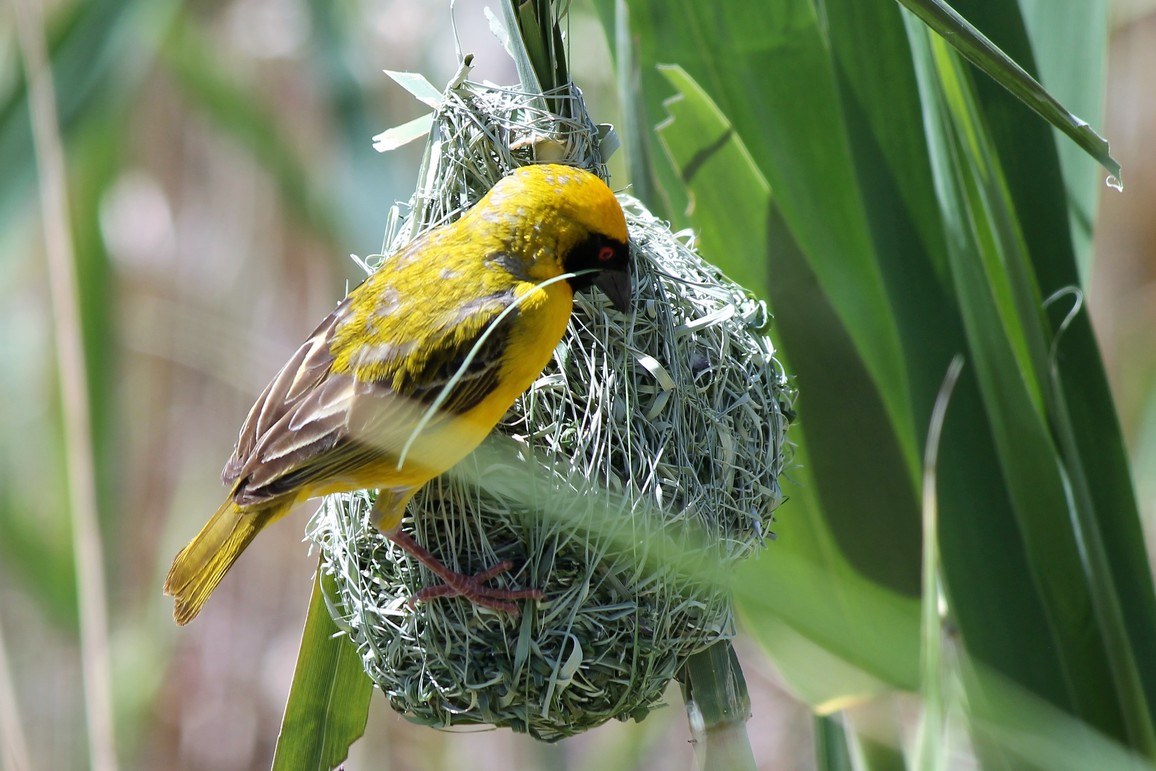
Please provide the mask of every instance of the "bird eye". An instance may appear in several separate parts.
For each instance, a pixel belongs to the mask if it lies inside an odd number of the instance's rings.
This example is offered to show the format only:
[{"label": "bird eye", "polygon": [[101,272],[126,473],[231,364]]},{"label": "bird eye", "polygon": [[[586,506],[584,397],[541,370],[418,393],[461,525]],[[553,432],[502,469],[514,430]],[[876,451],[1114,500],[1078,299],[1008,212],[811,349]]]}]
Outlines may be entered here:
[{"label": "bird eye", "polygon": [[598,258],[599,262],[604,263],[611,261],[615,255],[615,250],[610,246],[602,246],[598,253]]}]

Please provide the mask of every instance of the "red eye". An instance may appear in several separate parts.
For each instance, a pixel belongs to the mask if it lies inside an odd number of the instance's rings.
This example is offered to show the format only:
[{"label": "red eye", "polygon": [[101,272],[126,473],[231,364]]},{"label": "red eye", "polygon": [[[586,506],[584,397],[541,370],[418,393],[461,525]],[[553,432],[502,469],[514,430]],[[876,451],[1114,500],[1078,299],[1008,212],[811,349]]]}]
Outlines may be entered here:
[{"label": "red eye", "polygon": [[604,263],[611,261],[615,255],[615,250],[609,246],[602,246],[598,253],[598,261]]}]

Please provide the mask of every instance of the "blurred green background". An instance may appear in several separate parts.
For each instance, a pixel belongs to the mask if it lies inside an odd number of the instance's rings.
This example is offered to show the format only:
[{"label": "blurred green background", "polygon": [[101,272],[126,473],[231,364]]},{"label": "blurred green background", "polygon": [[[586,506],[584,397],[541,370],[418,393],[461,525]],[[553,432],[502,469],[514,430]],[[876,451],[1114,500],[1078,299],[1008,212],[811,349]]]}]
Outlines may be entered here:
[{"label": "blurred green background", "polygon": [[[39,5],[55,73],[87,355],[98,497],[108,599],[117,754],[124,768],[239,769],[267,768],[290,681],[315,562],[301,538],[308,506],[261,538],[217,592],[207,612],[187,629],[176,629],[160,589],[170,559],[221,500],[218,476],[248,405],[297,344],[361,274],[348,255],[378,252],[389,205],[412,192],[421,143],[382,156],[372,150],[370,136],[419,115],[424,109],[380,70],[418,70],[439,86],[457,70],[457,51],[476,54],[474,78],[514,82],[513,66],[489,31],[480,0],[458,0],[455,33],[447,3],[404,0],[220,0],[216,2],[62,0]],[[15,706],[32,768],[83,768],[88,764],[76,590],[52,311],[23,72],[10,2],[0,17],[0,327],[6,366],[0,377],[0,627]],[[1143,143],[1156,131],[1156,5],[1149,0],[1113,3],[1103,132],[1126,173],[1126,193],[1100,192],[1087,299],[1126,437],[1149,544],[1156,510],[1156,159]],[[670,768],[690,765],[685,716],[672,689],[669,707],[639,725],[610,725],[550,748],[504,731],[448,734],[407,724],[375,699],[366,736],[354,748],[349,768]],[[816,765],[811,710],[791,695],[767,655],[743,636],[737,643],[754,702],[749,731],[759,767],[793,769]],[[622,123],[609,45],[591,6],[575,2],[570,25],[572,69],[595,120]],[[626,178],[622,154],[612,164],[616,182]],[[789,537],[791,501],[778,514]],[[12,716],[0,692],[0,724]],[[17,747],[0,761],[20,762]]]}]

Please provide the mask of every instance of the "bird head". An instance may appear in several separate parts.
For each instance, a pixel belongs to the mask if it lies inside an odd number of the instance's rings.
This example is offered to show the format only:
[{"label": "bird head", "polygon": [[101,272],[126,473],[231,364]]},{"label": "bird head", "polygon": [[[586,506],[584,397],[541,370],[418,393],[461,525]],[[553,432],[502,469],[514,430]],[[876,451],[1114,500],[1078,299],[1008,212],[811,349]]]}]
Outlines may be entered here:
[{"label": "bird head", "polygon": [[578,168],[552,164],[537,164],[519,168],[498,182],[477,208],[481,217],[492,222],[501,220],[515,226],[511,236],[515,250],[528,260],[527,269],[532,277],[542,280],[568,273],[576,274],[568,280],[575,292],[594,286],[599,287],[620,311],[628,311],[631,292],[627,227],[622,209],[610,188],[596,175]]}]

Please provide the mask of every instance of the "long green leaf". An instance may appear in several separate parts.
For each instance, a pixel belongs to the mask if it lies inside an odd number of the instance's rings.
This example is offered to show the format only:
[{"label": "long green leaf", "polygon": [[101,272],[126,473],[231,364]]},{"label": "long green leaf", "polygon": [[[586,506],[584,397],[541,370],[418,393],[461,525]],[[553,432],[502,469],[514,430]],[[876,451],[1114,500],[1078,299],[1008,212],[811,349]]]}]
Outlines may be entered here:
[{"label": "long green leaf", "polygon": [[334,591],[332,580],[319,569],[315,580],[293,680],[272,765],[273,771],[329,771],[344,761],[353,742],[364,733],[373,686],[361,665],[357,650],[335,625],[327,609],[326,596]]},{"label": "long green leaf", "polygon": [[[770,189],[732,125],[689,74],[679,66],[659,66],[660,70],[677,93],[664,103],[669,117],[655,128],[665,150],[680,172],[690,195],[690,211],[695,211],[696,190],[705,195],[715,195],[732,185],[742,194],[730,196],[725,206],[710,206],[709,216],[694,218],[700,248],[707,254],[719,255],[731,278],[741,284],[761,291],[770,286],[767,267]],[[737,237],[741,233],[741,251],[735,252]],[[730,254],[737,259],[721,257]]]},{"label": "long green leaf", "polygon": [[[1086,490],[1107,555],[1107,568],[1126,614],[1123,621],[1136,651],[1156,651],[1156,598],[1121,428],[1088,315],[1080,312],[1064,323],[1072,303],[1053,303],[1048,314],[1053,329],[1066,328],[1048,343],[1055,346],[1047,368],[1056,367],[1070,429],[1058,427],[1072,438],[1082,476],[1091,482]],[[1043,297],[1080,285],[1080,276],[1067,223],[1064,184],[1050,132],[999,86],[983,77],[973,85],[994,141]],[[1016,15],[994,15],[993,4],[979,0],[958,0],[957,7],[983,29],[1004,49],[1029,68],[1033,58],[1026,28]],[[1067,52],[1074,57],[1082,50],[1084,59],[1104,59],[1104,39],[1096,33],[1104,24],[1098,2],[1071,8],[1085,23],[1084,49]],[[1156,656],[1142,655],[1136,661],[1148,703],[1156,705]],[[1090,61],[1085,71],[1088,78],[1098,78],[1103,63]]]},{"label": "long green leaf", "polygon": [[[822,666],[812,667],[813,649],[794,661],[789,678],[809,703],[820,706],[847,702],[885,689],[883,682],[911,688],[916,681],[917,620],[910,601],[891,599],[896,603],[896,619],[874,634],[868,617],[859,613],[861,594],[884,595],[888,593],[863,578],[838,556],[847,543],[854,559],[886,584],[918,586],[918,574],[879,572],[910,570],[911,550],[876,521],[867,522],[861,516],[866,498],[887,497],[881,492],[888,483],[905,490],[902,474],[890,480],[880,474],[845,476],[839,485],[803,484],[803,490],[791,491],[794,517],[784,522],[784,537],[775,550],[786,549],[791,555],[774,554],[750,566],[750,577],[739,586],[789,586],[794,590],[769,596],[762,593],[749,595],[740,588],[739,604],[758,636],[776,658],[801,649],[796,643],[801,632],[806,639],[819,640],[831,656]],[[845,442],[846,417],[840,423],[839,406],[846,403],[849,384],[858,379],[857,418],[861,432],[873,436],[869,451],[876,460],[888,459],[892,469],[903,466],[902,454],[879,440],[889,432],[887,421],[877,400],[871,406],[864,397],[873,388],[850,346],[836,344],[839,321],[816,312],[816,300],[806,287],[815,283],[790,279],[806,265],[777,217],[771,215],[769,188],[727,119],[682,68],[668,67],[661,70],[677,90],[677,98],[667,101],[671,119],[659,127],[659,138],[677,167],[687,172],[692,199],[704,202],[694,208],[703,249],[718,254],[741,252],[746,261],[728,262],[735,276],[757,287],[768,268],[756,271],[758,265],[781,268],[770,286],[771,300],[784,309],[774,329],[798,354],[790,363],[805,384],[800,402],[806,416],[807,441],[815,437],[830,455],[857,451],[866,445]],[[819,518],[820,510],[836,518],[834,526],[846,537],[840,541]],[[812,466],[800,450],[796,458],[802,468],[793,473],[809,478]],[[866,453],[859,459],[846,459],[846,467],[872,468]],[[901,512],[893,498],[881,514]],[[838,369],[839,380],[824,378],[822,372]],[[817,494],[825,498],[822,506],[806,504]],[[869,415],[878,431],[863,431]]]},{"label": "long green leaf", "polygon": [[[642,182],[642,188],[651,187],[651,196],[638,196],[655,214],[670,221],[674,230],[688,226],[686,191],[669,159],[653,147],[653,129],[667,114],[662,103],[668,91],[655,92],[654,87],[661,81],[653,65],[658,61],[671,62],[670,56],[659,60],[650,58],[649,30],[631,18],[631,0],[593,0],[593,4],[604,29],[618,78],[619,96],[624,114],[625,149],[631,186],[637,183],[636,176],[650,177]],[[632,61],[638,62],[638,68],[628,80],[623,70]],[[638,145],[645,148],[642,153],[638,153]]]},{"label": "long green leaf", "polygon": [[[812,38],[809,8],[782,2],[738,30],[727,3],[679,11],[677,26],[639,0],[630,4],[630,24],[642,57],[679,63],[661,73],[681,96],[661,134],[675,165],[690,182],[704,253],[743,280],[759,280],[763,268],[740,263],[764,258],[777,338],[800,387],[801,468],[777,531],[781,537],[761,563],[746,567],[738,601],[745,620],[778,659],[794,688],[824,709],[853,694],[868,695],[907,676],[877,644],[912,639],[879,631],[907,628],[911,617],[875,615],[896,600],[857,572],[892,588],[878,564],[917,565],[918,547],[906,542],[911,485],[893,484],[910,447],[923,441],[879,402],[879,366],[850,325],[853,310],[825,270],[854,274],[850,260],[868,260],[898,333],[908,414],[924,425],[940,378],[953,353],[964,352],[969,363],[945,427],[940,466],[940,549],[949,608],[968,654],[1060,707],[1119,737],[1127,708],[1131,743],[1144,748],[1156,659],[1132,652],[1156,649],[1153,591],[1118,425],[1086,318],[1082,313],[1056,335],[1070,302],[1044,309],[1043,298],[1079,283],[1063,177],[1051,128],[987,77],[970,86],[980,122],[953,127],[954,156],[945,153],[945,136],[919,98],[910,42],[897,3],[825,0]],[[791,208],[799,202],[826,217],[829,228],[854,220],[836,196],[815,207],[807,187],[845,191],[867,216],[869,248],[854,255],[829,254],[807,235],[807,215]],[[1035,64],[1017,3],[961,0],[956,7],[1031,72]],[[831,156],[806,179],[794,178],[789,167],[819,151]],[[944,164],[961,172],[955,205],[943,203]],[[1096,65],[1068,77],[1077,94],[1096,78]],[[746,586],[787,587],[788,598],[741,591]],[[856,683],[842,690],[822,681],[826,668]],[[818,662],[804,677],[806,656],[788,651],[811,644]],[[835,126],[810,126],[790,109],[830,119]],[[655,80],[643,71],[643,99],[653,105]],[[801,82],[811,87],[788,106],[782,95]],[[1077,17],[1093,20],[1097,4],[1070,8]],[[834,637],[840,632],[861,644],[850,651]],[[761,208],[772,192],[783,213]],[[826,56],[833,80],[825,83],[819,55]],[[1094,41],[1083,49],[1087,57],[1103,56]],[[789,42],[796,57],[774,56]],[[850,152],[852,175],[838,162]],[[838,108],[828,109],[832,81]],[[699,137],[679,135],[680,122]],[[874,509],[877,498],[893,510]]]},{"label": "long green leaf", "polygon": [[647,120],[644,99],[634,98],[641,86],[642,77],[636,35],[632,33],[629,21],[629,8],[626,0],[614,0],[613,39],[617,87],[624,114],[624,124],[618,128],[623,139],[632,193],[647,205],[648,209],[658,217],[670,219],[670,199],[667,189],[659,183],[652,157],[653,132]]},{"label": "long green leaf", "polygon": [[730,641],[723,641],[691,656],[684,666],[683,692],[701,769],[731,769],[735,771],[754,770],[755,764],[752,750],[745,726],[752,710],[744,676]]},{"label": "long green leaf", "polygon": [[1103,166],[1117,180],[1121,179],[1120,165],[1110,155],[1107,141],[1096,133],[1084,120],[1068,111],[1029,74],[975,27],[943,0],[897,0],[963,55],[1050,123],[1060,129]]},{"label": "long green leaf", "polygon": [[854,767],[848,751],[846,736],[842,725],[837,718],[816,716],[814,721],[817,767],[821,771],[852,771]]},{"label": "long green leaf", "polygon": [[1062,710],[1030,693],[991,669],[972,662],[962,670],[969,697],[967,721],[973,740],[998,749],[1001,754],[999,762],[985,764],[986,768],[1024,768],[1057,771],[1153,771],[1156,767],[1152,762]]},{"label": "long green leaf", "polygon": [[[912,596],[918,594],[918,508],[913,479],[906,475],[907,453],[895,413],[888,407],[896,395],[891,387],[882,390],[872,372],[871,352],[857,347],[857,339],[813,268],[817,261],[838,272],[838,255],[806,255],[782,215],[770,215],[770,190],[742,135],[695,81],[681,68],[664,68],[663,74],[678,91],[678,98],[666,103],[674,119],[660,125],[660,140],[685,177],[693,198],[692,221],[701,234],[703,252],[735,278],[767,293],[778,319],[778,334],[800,384],[803,427],[820,463],[813,472],[823,483],[819,485],[823,513],[852,562],[872,578]],[[886,531],[877,527],[876,513],[893,523]],[[767,283],[769,272],[775,271],[775,280]],[[787,195],[776,195],[776,204]]]},{"label": "long green leaf", "polygon": [[[775,195],[786,223],[847,334],[852,338],[893,424],[912,484],[918,479],[918,456],[907,381],[895,317],[875,256],[863,203],[859,195],[825,36],[813,4],[804,0],[777,2],[755,14],[743,3],[662,2],[658,0],[631,0],[630,23],[639,35],[639,57],[645,61],[678,63],[730,121]],[[653,104],[669,93],[669,86],[643,70],[643,96]],[[728,253],[704,253],[730,273],[736,263],[759,258],[741,249]]]},{"label": "long green leaf", "polygon": [[923,527],[921,683],[922,711],[914,754],[917,768],[932,771],[946,768],[946,759],[942,749],[946,744],[945,674],[943,648],[943,630],[940,601],[943,593],[939,555],[937,479],[939,450],[946,412],[963,366],[962,355],[952,359],[931,418],[925,452],[922,503]]},{"label": "long green leaf", "polygon": [[[1108,0],[1021,0],[1020,5],[1037,64],[1039,81],[1067,108],[1093,126],[1102,126],[1106,92],[1108,20]],[[1091,257],[1092,226],[1100,194],[1104,192],[1103,176],[1095,159],[1086,154],[1080,146],[1068,141],[1058,141],[1056,145],[1063,173],[1071,234],[1081,285],[1086,286]]]},{"label": "long green leaf", "polygon": [[1058,374],[1059,365],[1048,349],[1055,334],[1050,330],[1041,310],[1042,301],[1000,168],[985,165],[997,155],[988,147],[986,131],[978,123],[964,76],[945,53],[945,46],[935,46],[942,82],[949,85],[947,104],[956,127],[970,137],[964,147],[980,149],[981,157],[972,156],[966,168],[977,170],[972,194],[980,200],[991,221],[993,239],[1010,281],[1017,312],[1032,356],[1030,375],[1034,386],[1042,389],[1047,419],[1054,436],[1054,448],[1062,465],[1064,492],[1069,497],[1075,543],[1083,562],[1083,578],[1103,638],[1108,662],[1132,741],[1151,755],[1156,749],[1156,739],[1133,644],[1129,637],[1096,510],[1087,473],[1082,464],[1066,394]]},{"label": "long green leaf", "polygon": [[[1071,525],[1081,521],[1080,502],[1071,499],[1071,467],[1065,468],[1052,439],[1047,414],[1058,415],[1056,404],[1040,404],[1038,390],[1045,366],[1037,352],[1043,337],[1039,310],[1030,307],[1033,281],[1020,238],[1006,230],[1015,223],[1014,206],[1000,182],[1002,174],[976,110],[966,77],[942,44],[931,43],[922,71],[941,202],[951,239],[951,263],[971,350],[1000,458],[1035,583],[1046,609],[1053,643],[1060,658],[1068,697],[1076,713],[1107,732],[1118,733],[1149,755],[1154,749],[1151,720],[1126,630],[1120,620],[1107,617],[1102,607],[1115,599],[1108,571],[1086,571],[1088,544]],[[1027,359],[1015,355],[1013,339],[1026,341]],[[1100,623],[1089,635],[1088,618],[1094,618]],[[912,30],[912,39],[918,50],[921,32]],[[1005,281],[1010,291],[999,291]]]},{"label": "long green leaf", "polygon": [[[659,138],[677,166],[688,170],[692,198],[705,204],[694,209],[703,249],[712,254],[743,254],[744,261],[722,261],[739,279],[754,283],[764,279],[764,272],[752,273],[760,263],[777,271],[769,293],[779,315],[772,331],[798,356],[788,362],[802,384],[801,405],[807,445],[813,442],[824,448],[825,464],[812,463],[801,446],[796,453],[800,489],[791,489],[792,516],[784,521],[775,554],[742,569],[751,573],[738,586],[792,586],[791,592],[747,594],[740,588],[737,600],[758,636],[781,662],[797,635],[816,641],[852,667],[816,666],[809,654],[786,665],[787,676],[808,701],[816,706],[842,703],[884,690],[881,682],[903,687],[915,687],[918,625],[914,603],[894,596],[853,569],[843,556],[884,585],[908,587],[913,597],[918,591],[917,544],[897,535],[898,528],[880,529],[878,523],[900,511],[898,500],[909,497],[912,535],[918,532],[917,507],[902,471],[904,461],[896,443],[885,441],[890,430],[880,399],[872,398],[872,382],[808,272],[807,263],[771,205],[770,190],[730,123],[683,69],[671,67],[662,70],[680,97],[667,102],[672,118],[660,127]],[[862,596],[879,596],[894,609],[882,635],[872,632],[872,618],[861,612]],[[815,469],[853,468],[834,484],[819,485],[811,481]],[[872,436],[871,443],[846,442],[848,392],[855,394],[852,434]],[[840,373],[838,380],[826,376],[832,370]]]}]

